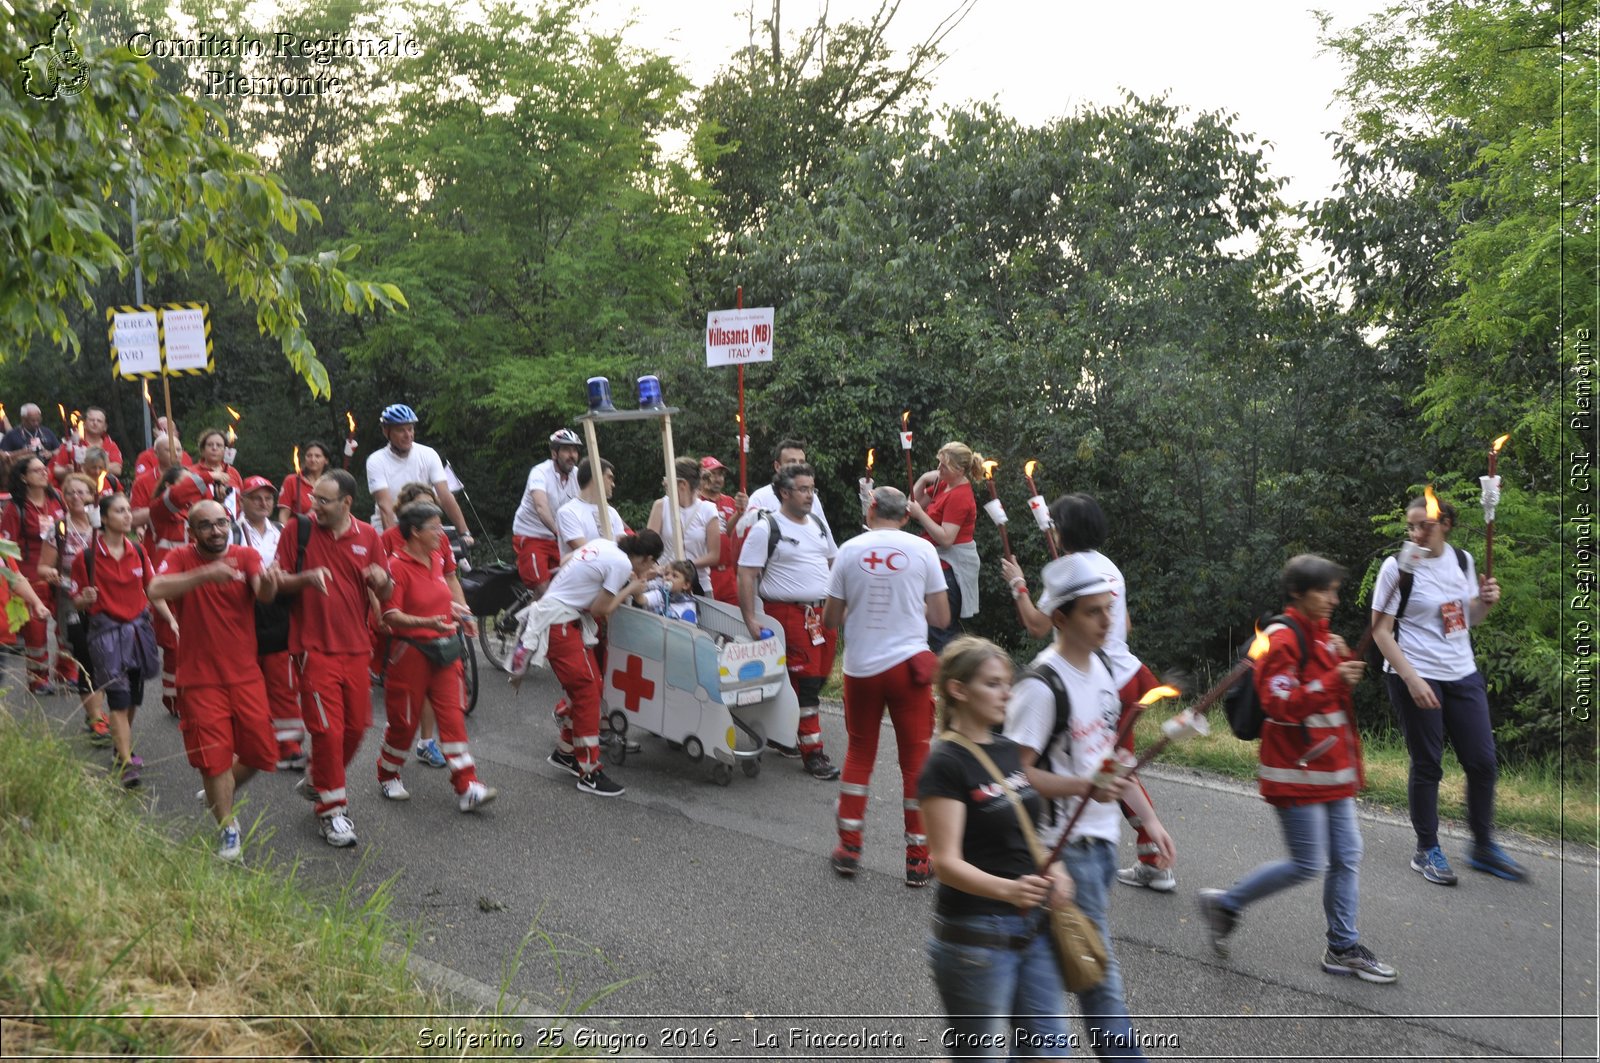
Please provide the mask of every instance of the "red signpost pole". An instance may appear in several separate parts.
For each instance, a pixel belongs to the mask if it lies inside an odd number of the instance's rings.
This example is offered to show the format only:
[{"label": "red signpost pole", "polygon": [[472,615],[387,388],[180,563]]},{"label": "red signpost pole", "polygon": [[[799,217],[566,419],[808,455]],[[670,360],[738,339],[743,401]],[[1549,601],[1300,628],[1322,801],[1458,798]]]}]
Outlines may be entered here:
[{"label": "red signpost pole", "polygon": [[[738,430],[739,486],[741,494],[747,494],[747,421],[745,415],[744,365],[741,363],[737,368],[738,392]],[[742,286],[737,286],[736,291],[736,309],[743,310]]]}]

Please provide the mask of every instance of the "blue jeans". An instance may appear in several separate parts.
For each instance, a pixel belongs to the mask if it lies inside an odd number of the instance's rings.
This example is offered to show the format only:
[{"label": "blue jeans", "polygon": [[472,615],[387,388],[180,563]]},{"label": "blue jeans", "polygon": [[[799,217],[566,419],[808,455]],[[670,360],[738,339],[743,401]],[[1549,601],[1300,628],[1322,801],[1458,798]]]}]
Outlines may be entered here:
[{"label": "blue jeans", "polygon": [[[1065,993],[1046,927],[1041,929],[1023,949],[969,945],[942,941],[930,935],[926,944],[934,981],[951,1024],[940,1045],[954,1057],[1012,1058],[1031,1057],[1061,1058],[1069,1056],[1070,1034],[1065,1015]],[[1009,914],[940,919],[949,924],[988,934],[1006,936],[1026,934],[1038,923],[1035,915]]]},{"label": "blue jeans", "polygon": [[1099,1057],[1144,1060],[1144,1054],[1133,1044],[1132,1029],[1125,1001],[1119,963],[1113,949],[1108,927],[1109,894],[1117,869],[1117,846],[1110,841],[1084,838],[1068,843],[1063,849],[1063,862],[1075,883],[1077,905],[1098,927],[1105,945],[1108,959],[1106,977],[1098,986],[1077,995],[1081,1012],[1090,1034],[1091,1046]]},{"label": "blue jeans", "polygon": [[1354,798],[1345,798],[1331,802],[1275,807],[1291,858],[1261,865],[1234,885],[1221,899],[1222,907],[1236,913],[1258,900],[1301,883],[1310,881],[1325,873],[1323,899],[1329,946],[1342,951],[1358,942],[1357,924],[1359,869],[1364,847],[1356,818]]}]

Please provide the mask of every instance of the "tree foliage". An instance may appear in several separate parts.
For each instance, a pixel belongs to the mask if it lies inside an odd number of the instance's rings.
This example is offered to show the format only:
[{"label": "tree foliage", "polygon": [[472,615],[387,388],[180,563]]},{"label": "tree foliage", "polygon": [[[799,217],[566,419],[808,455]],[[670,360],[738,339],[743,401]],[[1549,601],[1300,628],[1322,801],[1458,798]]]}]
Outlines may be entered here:
[{"label": "tree foliage", "polygon": [[[122,46],[81,49],[83,89],[78,95],[40,100],[22,90],[29,82],[14,53],[0,57],[0,191],[0,249],[10,265],[0,292],[0,342],[19,352],[39,333],[60,349],[80,350],[82,341],[65,308],[94,308],[93,287],[106,274],[125,276],[136,258],[151,279],[196,268],[214,272],[236,298],[254,307],[257,328],[276,338],[287,361],[317,395],[329,392],[329,376],[304,328],[306,303],[318,303],[351,314],[404,305],[399,288],[354,278],[344,267],[357,254],[355,245],[292,254],[280,238],[321,220],[321,212],[309,201],[294,197],[256,156],[234,144],[216,108],[161,86],[149,64]],[[10,40],[50,41],[56,13],[35,0],[25,0],[8,11],[3,24]],[[137,198],[142,217],[131,256],[115,237],[128,219],[127,193]]]}]

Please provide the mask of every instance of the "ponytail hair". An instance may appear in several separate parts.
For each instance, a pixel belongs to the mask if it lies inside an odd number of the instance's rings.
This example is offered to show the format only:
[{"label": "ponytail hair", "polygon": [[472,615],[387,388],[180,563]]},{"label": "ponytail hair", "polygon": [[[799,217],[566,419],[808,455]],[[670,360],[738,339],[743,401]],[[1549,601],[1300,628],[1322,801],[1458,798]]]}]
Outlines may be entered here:
[{"label": "ponytail hair", "polygon": [[984,470],[984,457],[960,441],[951,441],[944,444],[938,451],[938,455],[941,459],[948,458],[950,463],[961,470],[971,480],[976,481],[983,478]]},{"label": "ponytail hair", "polygon": [[647,528],[631,534],[623,535],[617,542],[618,547],[631,558],[647,557],[657,561],[664,551],[664,542],[658,533]]}]

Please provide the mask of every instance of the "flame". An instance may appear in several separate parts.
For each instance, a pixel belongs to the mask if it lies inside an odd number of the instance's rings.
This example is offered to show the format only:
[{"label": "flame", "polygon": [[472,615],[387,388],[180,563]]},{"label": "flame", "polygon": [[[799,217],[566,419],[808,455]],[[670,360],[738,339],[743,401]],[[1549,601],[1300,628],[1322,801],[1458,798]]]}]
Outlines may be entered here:
[{"label": "flame", "polygon": [[96,494],[98,495],[103,492],[107,476],[106,471],[102,470],[98,475],[96,487]]},{"label": "flame", "polygon": [[297,476],[301,473],[300,453],[300,449],[297,444],[293,449],[293,453],[292,458],[294,470]]},{"label": "flame", "polygon": [[226,440],[229,447],[231,447],[235,445],[237,437],[233,426],[230,425],[226,434]]},{"label": "flame", "polygon": [[996,460],[992,459],[988,459],[983,462],[984,476],[986,480],[992,480],[994,471],[1000,463]]},{"label": "flame", "polygon": [[1030,459],[1025,463],[1024,474],[1028,480],[1032,480],[1039,463],[1036,459]]},{"label": "flame", "polygon": [[148,381],[144,381],[142,385],[143,397],[147,404],[151,403],[151,396]]},{"label": "flame", "polygon": [[241,414],[230,406],[224,406],[235,422],[238,422],[241,418]]},{"label": "flame", "polygon": [[902,412],[902,432],[909,431],[909,419],[910,411],[908,409]]},{"label": "flame", "polygon": [[1247,656],[1251,661],[1258,660],[1265,655],[1269,647],[1269,639],[1256,625],[1255,636],[1247,651]]},{"label": "flame", "polygon": [[869,448],[866,460],[866,466],[870,477],[875,461],[875,448]]},{"label": "flame", "polygon": [[1173,687],[1163,685],[1150,690],[1139,699],[1138,704],[1142,706],[1149,706],[1162,699],[1180,696],[1180,691]]},{"label": "flame", "polygon": [[1439,504],[1431,484],[1425,486],[1424,493],[1426,509],[1426,519],[1431,522],[1437,522],[1440,515],[1440,509]]},{"label": "flame", "polygon": [[1490,449],[1492,454],[1498,454],[1510,437],[1509,434],[1502,434],[1493,441]]},{"label": "flame", "polygon": [[62,404],[58,403],[58,412],[60,416],[61,423],[65,425],[68,421],[67,415]]},{"label": "flame", "polygon": [[70,414],[69,422],[73,430],[75,431],[82,422],[82,415],[80,411],[75,410]]},{"label": "flame", "polygon": [[0,419],[8,419],[5,408],[4,404],[0,402]]}]

